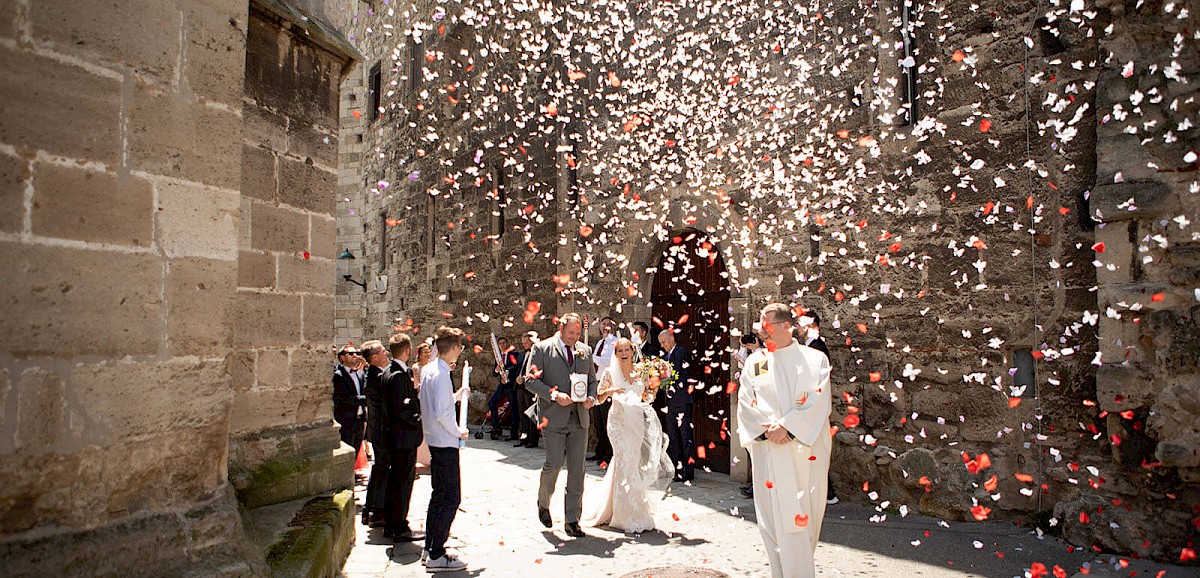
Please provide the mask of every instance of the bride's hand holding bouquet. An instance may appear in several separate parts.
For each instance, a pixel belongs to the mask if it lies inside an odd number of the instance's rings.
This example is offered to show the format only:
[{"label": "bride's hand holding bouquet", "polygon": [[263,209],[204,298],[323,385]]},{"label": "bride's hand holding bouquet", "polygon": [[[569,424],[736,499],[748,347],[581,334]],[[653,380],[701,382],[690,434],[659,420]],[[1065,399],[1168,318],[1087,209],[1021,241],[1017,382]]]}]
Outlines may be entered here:
[{"label": "bride's hand holding bouquet", "polygon": [[668,388],[678,379],[678,374],[669,362],[659,357],[649,357],[636,363],[634,367],[634,375],[643,381],[644,387],[641,402],[646,403],[653,402],[659,389]]}]

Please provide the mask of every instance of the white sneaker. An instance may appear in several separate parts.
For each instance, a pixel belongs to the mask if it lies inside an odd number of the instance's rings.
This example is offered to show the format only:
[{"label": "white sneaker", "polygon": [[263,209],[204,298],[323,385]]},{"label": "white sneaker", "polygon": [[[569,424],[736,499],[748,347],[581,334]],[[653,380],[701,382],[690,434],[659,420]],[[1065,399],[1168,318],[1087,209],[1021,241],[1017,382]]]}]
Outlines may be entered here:
[{"label": "white sneaker", "polygon": [[447,553],[441,557],[436,559],[430,559],[424,564],[428,572],[448,572],[464,570],[467,566],[466,563]]},{"label": "white sneaker", "polygon": [[840,502],[839,498],[835,496],[828,498],[826,502],[828,505],[832,505],[836,504]]}]

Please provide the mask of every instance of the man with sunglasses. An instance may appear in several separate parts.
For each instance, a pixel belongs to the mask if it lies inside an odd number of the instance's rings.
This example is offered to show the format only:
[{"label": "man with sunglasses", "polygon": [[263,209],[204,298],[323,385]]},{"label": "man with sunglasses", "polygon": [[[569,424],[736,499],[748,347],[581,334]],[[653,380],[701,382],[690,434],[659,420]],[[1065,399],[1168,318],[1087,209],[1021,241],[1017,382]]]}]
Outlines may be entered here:
[{"label": "man with sunglasses", "polygon": [[332,395],[334,420],[339,424],[339,432],[341,440],[358,451],[365,436],[365,377],[362,371],[363,360],[355,346],[347,345],[339,349],[337,353],[338,364],[334,367],[332,379],[333,390]]},{"label": "man with sunglasses", "polygon": [[774,578],[806,578],[815,576],[814,558],[826,505],[826,489],[832,439],[828,421],[831,412],[830,363],[820,351],[800,345],[792,336],[799,322],[792,309],[785,304],[773,303],[763,309],[760,316],[761,334],[765,346],[749,356],[741,374],[738,395],[738,431],[742,445],[751,453],[754,484],[753,496],[758,523]]}]

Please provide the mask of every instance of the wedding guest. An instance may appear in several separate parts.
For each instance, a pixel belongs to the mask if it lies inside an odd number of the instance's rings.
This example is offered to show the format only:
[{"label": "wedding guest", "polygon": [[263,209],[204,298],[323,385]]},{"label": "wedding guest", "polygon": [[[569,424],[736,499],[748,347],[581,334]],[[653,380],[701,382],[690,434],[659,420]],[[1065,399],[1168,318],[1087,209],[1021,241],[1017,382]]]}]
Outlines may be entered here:
[{"label": "wedding guest", "polygon": [[[744,368],[747,358],[761,347],[761,342],[756,333],[757,329],[749,333],[742,335],[740,339],[741,346],[738,351],[734,354],[734,359],[736,363],[736,369],[734,375],[734,382],[740,380],[740,375]],[[746,497],[753,497],[753,479],[751,474],[747,483],[739,487],[739,491]],[[747,453],[747,460],[751,459]]]},{"label": "wedding guest", "polygon": [[[496,440],[502,438],[504,428],[508,427],[510,431],[509,441],[516,441],[519,437],[515,398],[515,384],[509,380],[509,368],[514,361],[510,355],[512,349],[507,338],[501,337],[496,340],[501,354],[493,371],[493,375],[497,376],[499,382],[495,390],[489,399],[489,411],[491,415],[492,431],[490,435],[491,439]],[[507,401],[509,405],[508,416],[502,416],[501,405]]]},{"label": "wedding guest", "polygon": [[411,351],[411,337],[401,333],[389,338],[388,347],[392,360],[383,375],[383,421],[388,424],[390,434],[381,438],[381,448],[376,454],[388,452],[391,465],[386,480],[384,504],[384,537],[397,542],[414,542],[424,538],[424,534],[412,531],[408,521],[408,515],[416,473],[417,449],[423,441],[423,432],[419,400],[410,369],[407,364]]},{"label": "wedding guest", "polygon": [[364,525],[371,527],[383,526],[385,522],[384,516],[385,512],[384,503],[386,481],[391,465],[391,454],[386,440],[390,437],[390,425],[383,418],[383,372],[389,365],[388,352],[380,340],[372,340],[363,343],[361,351],[368,365],[366,383],[364,390],[367,411],[366,438],[372,449],[374,460],[370,473],[362,517]]},{"label": "wedding guest", "polygon": [[665,391],[665,429],[670,441],[668,452],[676,467],[675,481],[682,482],[694,480],[693,441],[693,400],[690,373],[691,355],[675,341],[675,327],[667,327],[659,333],[659,343],[666,354],[664,359],[672,364],[679,378]]},{"label": "wedding guest", "polygon": [[801,316],[798,321],[798,338],[804,339],[804,345],[822,352],[827,360],[829,357],[829,350],[825,342],[820,336],[820,316],[816,311],[810,309]]},{"label": "wedding guest", "polygon": [[[613,459],[613,449],[608,432],[608,417],[611,406],[610,402],[595,405],[591,410],[596,432],[596,444],[593,456],[588,459],[606,464]],[[594,357],[597,375],[603,375],[613,361],[614,346],[618,338],[616,334],[616,323],[613,318],[606,316],[600,322],[601,334],[597,342]]]},{"label": "wedding guest", "polygon": [[348,344],[337,351],[338,364],[334,367],[332,379],[333,391],[332,395],[334,420],[339,424],[339,434],[343,442],[354,448],[356,452],[360,449],[365,432],[366,402],[363,392],[365,377],[358,367],[362,360],[357,348]]},{"label": "wedding guest", "polygon": [[427,512],[425,545],[422,555],[427,570],[435,572],[464,570],[468,564],[446,551],[445,544],[461,501],[460,442],[468,438],[468,429],[459,426],[454,403],[462,394],[461,388],[456,392],[451,379],[451,367],[456,363],[464,348],[462,330],[443,326],[435,331],[435,345],[439,356],[423,367],[419,395],[424,436],[431,449],[432,493]]},{"label": "wedding guest", "polygon": [[648,324],[642,321],[636,321],[632,323],[633,335],[631,340],[640,351],[642,358],[655,357],[662,357],[658,344],[655,339],[650,337]]},{"label": "wedding guest", "polygon": [[824,501],[832,440],[828,421],[831,412],[830,367],[828,360],[817,351],[800,345],[791,335],[797,323],[792,308],[775,302],[761,310],[760,321],[766,346],[749,357],[741,376],[738,394],[738,431],[741,443],[753,456],[754,479],[763,484],[753,493],[757,521],[774,578],[805,578],[815,576],[814,552],[817,546],[826,506]]},{"label": "wedding guest", "polygon": [[509,379],[517,385],[516,397],[517,401],[516,409],[518,414],[520,429],[520,441],[513,447],[537,448],[540,440],[540,431],[537,427],[537,423],[528,412],[535,404],[534,395],[526,389],[525,385],[529,352],[535,343],[540,339],[537,331],[529,331],[522,336],[521,343],[523,350],[519,353]]},{"label": "wedding guest", "polygon": [[[432,348],[429,342],[422,342],[416,346],[415,362],[412,369],[412,373],[414,384],[414,388],[419,391],[421,386],[420,377],[421,369],[430,361]],[[418,473],[428,473],[431,456],[427,442],[422,441],[417,450],[417,464],[416,468]]]}]

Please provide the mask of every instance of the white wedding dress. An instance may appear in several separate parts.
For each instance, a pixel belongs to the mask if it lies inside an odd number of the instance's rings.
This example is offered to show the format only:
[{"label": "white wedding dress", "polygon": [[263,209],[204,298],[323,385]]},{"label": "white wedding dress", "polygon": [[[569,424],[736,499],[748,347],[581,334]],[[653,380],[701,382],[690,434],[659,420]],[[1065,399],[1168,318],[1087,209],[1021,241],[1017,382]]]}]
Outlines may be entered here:
[{"label": "white wedding dress", "polygon": [[613,449],[613,457],[604,477],[599,498],[586,509],[582,524],[593,527],[605,525],[630,533],[636,533],[654,529],[653,508],[647,492],[665,489],[672,479],[674,468],[667,451],[668,439],[653,408],[641,400],[644,389],[641,379],[626,380],[619,363],[614,360],[606,373],[613,386],[620,388],[625,392],[612,394],[607,428]]}]

